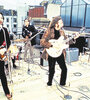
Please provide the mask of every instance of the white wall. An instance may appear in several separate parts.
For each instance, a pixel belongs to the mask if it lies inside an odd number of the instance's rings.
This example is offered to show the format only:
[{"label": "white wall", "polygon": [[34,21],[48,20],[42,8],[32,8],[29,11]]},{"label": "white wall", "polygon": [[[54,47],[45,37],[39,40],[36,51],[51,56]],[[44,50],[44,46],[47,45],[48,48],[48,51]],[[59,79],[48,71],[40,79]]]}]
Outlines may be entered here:
[{"label": "white wall", "polygon": [[56,4],[48,4],[47,9],[47,18],[50,20],[52,20],[52,17],[59,16],[60,14],[60,5]]},{"label": "white wall", "polygon": [[28,7],[27,9],[28,6],[25,4],[23,5],[18,5],[17,8],[17,19],[18,29],[18,33],[16,34],[20,34],[22,32],[22,28],[24,20],[27,16]]}]

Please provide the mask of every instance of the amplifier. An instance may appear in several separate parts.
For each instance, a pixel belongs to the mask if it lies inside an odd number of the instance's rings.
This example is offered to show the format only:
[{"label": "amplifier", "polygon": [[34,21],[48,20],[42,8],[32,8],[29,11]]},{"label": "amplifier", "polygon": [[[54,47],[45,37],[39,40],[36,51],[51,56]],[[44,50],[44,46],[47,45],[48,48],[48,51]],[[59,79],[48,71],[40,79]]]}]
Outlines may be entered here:
[{"label": "amplifier", "polygon": [[[79,49],[77,48],[70,48],[66,49],[66,62],[69,63],[76,61],[78,61],[79,56],[78,58],[79,54]],[[41,58],[40,59],[40,65],[44,66],[48,66],[48,61]],[[40,51],[40,56],[42,53],[42,51]]]},{"label": "amplifier", "polygon": [[78,61],[79,51],[79,49],[77,48],[69,48],[67,49],[66,50],[66,62],[68,63],[76,61]]}]

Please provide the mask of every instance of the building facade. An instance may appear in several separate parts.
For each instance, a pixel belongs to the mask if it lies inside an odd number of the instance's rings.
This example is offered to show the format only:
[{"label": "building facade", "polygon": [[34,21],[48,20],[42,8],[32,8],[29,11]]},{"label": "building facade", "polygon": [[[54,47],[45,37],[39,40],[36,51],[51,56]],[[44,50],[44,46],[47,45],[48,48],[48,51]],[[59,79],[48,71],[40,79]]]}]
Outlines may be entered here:
[{"label": "building facade", "polygon": [[40,17],[44,17],[44,7],[42,6],[30,6],[29,9],[29,17],[33,17],[31,18],[35,17],[39,17],[40,19]]},{"label": "building facade", "polygon": [[4,27],[6,27],[10,33],[15,33],[16,35],[17,31],[17,12],[14,10],[12,10],[0,9],[0,11],[4,16]]}]

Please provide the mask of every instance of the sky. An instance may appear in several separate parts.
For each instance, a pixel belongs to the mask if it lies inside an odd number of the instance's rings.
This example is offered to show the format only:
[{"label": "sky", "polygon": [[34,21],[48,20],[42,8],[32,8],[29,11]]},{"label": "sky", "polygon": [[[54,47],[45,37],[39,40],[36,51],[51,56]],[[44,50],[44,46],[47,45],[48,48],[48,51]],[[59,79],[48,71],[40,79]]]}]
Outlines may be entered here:
[{"label": "sky", "polygon": [[4,5],[4,8],[7,9],[16,9],[18,5],[26,5],[24,4],[29,5],[38,5],[43,1],[45,0],[0,0],[0,5]]}]

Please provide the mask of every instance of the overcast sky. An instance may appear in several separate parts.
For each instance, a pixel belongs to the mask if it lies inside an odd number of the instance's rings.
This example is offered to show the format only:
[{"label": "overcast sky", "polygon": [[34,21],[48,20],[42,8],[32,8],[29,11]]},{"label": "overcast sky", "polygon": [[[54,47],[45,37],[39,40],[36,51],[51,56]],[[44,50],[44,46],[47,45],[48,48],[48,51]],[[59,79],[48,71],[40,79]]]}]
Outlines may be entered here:
[{"label": "overcast sky", "polygon": [[39,5],[40,3],[41,2],[45,0],[0,0],[0,5],[4,5],[4,8],[7,9],[16,9],[17,5],[22,5],[26,3],[26,5]]}]

